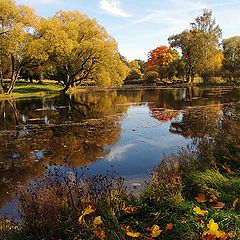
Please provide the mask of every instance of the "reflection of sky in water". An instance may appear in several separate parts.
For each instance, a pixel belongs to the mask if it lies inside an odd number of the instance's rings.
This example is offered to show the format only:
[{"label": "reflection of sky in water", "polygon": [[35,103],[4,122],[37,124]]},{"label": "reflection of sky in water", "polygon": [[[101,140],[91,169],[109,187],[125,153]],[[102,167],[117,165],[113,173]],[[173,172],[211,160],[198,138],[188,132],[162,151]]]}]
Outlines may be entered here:
[{"label": "reflection of sky in water", "polygon": [[32,153],[33,158],[35,161],[39,161],[43,159],[44,158],[44,154],[42,150],[39,150]]},{"label": "reflection of sky in water", "polygon": [[164,154],[167,154],[175,152],[181,147],[185,146],[190,143],[190,140],[178,135],[171,134],[169,131],[171,121],[162,123],[151,117],[150,109],[145,105],[141,106],[133,106],[128,109],[127,116],[122,122],[121,127],[122,131],[118,143],[111,147],[108,155],[102,160],[100,160],[90,166],[90,173],[104,173],[109,169],[111,165],[123,176],[128,180],[139,178],[142,179],[146,177],[151,169],[159,163]]}]

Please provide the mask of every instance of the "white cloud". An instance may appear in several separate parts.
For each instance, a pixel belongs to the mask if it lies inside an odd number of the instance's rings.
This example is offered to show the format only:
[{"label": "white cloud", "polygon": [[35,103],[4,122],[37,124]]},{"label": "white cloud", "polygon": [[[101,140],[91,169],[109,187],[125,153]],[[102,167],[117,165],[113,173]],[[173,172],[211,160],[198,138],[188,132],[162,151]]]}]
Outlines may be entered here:
[{"label": "white cloud", "polygon": [[120,7],[120,2],[117,0],[100,0],[100,8],[110,14],[116,16],[127,17],[129,17],[132,16]]}]

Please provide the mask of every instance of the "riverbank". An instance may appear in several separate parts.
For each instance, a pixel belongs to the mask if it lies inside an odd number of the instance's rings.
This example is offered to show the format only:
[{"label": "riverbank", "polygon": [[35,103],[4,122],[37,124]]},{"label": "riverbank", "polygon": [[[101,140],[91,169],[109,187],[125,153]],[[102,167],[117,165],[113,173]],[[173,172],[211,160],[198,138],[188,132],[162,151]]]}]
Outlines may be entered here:
[{"label": "riverbank", "polygon": [[[73,168],[68,174],[59,167],[50,164],[48,178],[36,182],[27,189],[20,186],[18,188],[19,209],[22,216],[22,223],[19,225],[8,219],[1,221],[2,225],[5,230],[5,239],[103,239],[110,240],[135,239],[201,239],[205,240],[214,239],[239,239],[240,233],[240,210],[239,206],[240,188],[240,135],[240,104],[229,104],[222,109],[223,115],[221,120],[217,124],[216,130],[212,136],[199,139],[196,148],[187,149],[176,154],[165,157],[161,163],[150,175],[146,185],[140,192],[139,196],[134,195],[125,188],[123,179],[113,172],[108,174],[89,177],[80,174]],[[81,176],[82,182],[76,181]]]},{"label": "riverbank", "polygon": [[[9,95],[5,94],[0,94],[0,100],[9,99],[34,98],[32,97],[43,97],[49,95],[59,94],[62,87],[55,81],[45,80],[41,82],[36,82],[30,83],[24,80],[17,81],[17,83],[12,94]],[[175,84],[126,84],[121,87],[117,88],[108,88],[110,89],[95,87],[83,87],[74,89],[70,88],[68,91],[69,94],[72,94],[85,91],[100,91],[126,89],[135,89],[133,90],[141,89],[145,89],[176,88],[185,88],[189,87],[210,88],[222,88],[222,87],[231,89],[235,88],[239,88],[239,85],[219,84],[201,84],[197,83],[191,84],[182,83],[182,84],[177,83]]]}]

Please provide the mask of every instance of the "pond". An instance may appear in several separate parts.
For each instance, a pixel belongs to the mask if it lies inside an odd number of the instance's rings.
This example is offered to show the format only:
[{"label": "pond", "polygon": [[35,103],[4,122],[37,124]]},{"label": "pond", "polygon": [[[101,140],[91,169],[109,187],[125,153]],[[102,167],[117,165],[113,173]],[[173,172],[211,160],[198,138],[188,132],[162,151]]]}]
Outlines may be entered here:
[{"label": "pond", "polygon": [[93,91],[85,92],[62,96],[52,96],[22,100],[8,100],[0,101],[0,217],[6,214],[11,217],[17,218],[15,191],[14,187],[18,183],[26,185],[34,179],[43,177],[46,171],[46,167],[50,163],[61,165],[67,161],[77,168],[88,166],[87,174],[105,174],[108,170],[113,169],[126,179],[127,185],[131,187],[143,185],[149,173],[161,160],[164,155],[175,153],[181,148],[194,145],[200,138],[214,134],[214,127],[221,118],[222,107],[227,104],[240,101],[240,89],[226,87],[222,88],[197,88],[148,88]]}]

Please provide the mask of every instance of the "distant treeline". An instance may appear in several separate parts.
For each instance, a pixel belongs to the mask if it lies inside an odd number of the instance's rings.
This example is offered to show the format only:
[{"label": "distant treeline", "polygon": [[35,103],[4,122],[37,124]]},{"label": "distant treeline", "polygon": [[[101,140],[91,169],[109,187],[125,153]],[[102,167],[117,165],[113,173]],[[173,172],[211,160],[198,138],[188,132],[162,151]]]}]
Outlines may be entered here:
[{"label": "distant treeline", "polygon": [[129,63],[131,71],[127,78],[128,82],[134,79],[157,80],[160,82],[177,82],[173,80],[182,80],[182,82],[190,83],[193,82],[196,77],[200,78],[203,83],[208,83],[216,80],[221,82],[238,83],[240,80],[240,36],[232,37],[228,39],[222,40],[222,31],[219,25],[217,25],[211,10],[203,10],[202,16],[197,17],[194,22],[190,24],[191,28],[168,38],[169,46],[160,46],[148,53],[148,61],[145,63],[139,60],[135,60]]}]

